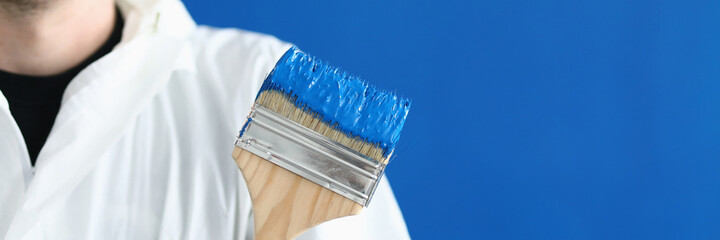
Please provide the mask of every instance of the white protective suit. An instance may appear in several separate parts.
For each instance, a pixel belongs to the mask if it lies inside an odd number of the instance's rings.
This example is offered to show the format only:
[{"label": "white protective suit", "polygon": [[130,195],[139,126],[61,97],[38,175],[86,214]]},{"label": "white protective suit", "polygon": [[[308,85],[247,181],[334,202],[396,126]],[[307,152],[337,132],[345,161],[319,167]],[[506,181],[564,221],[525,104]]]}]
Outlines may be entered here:
[{"label": "white protective suit", "polygon": [[[277,61],[291,45],[269,36],[237,30],[221,30],[196,26],[182,4],[176,0],[126,0],[118,2],[125,19],[122,42],[111,53],[84,69],[70,84],[64,94],[60,110],[52,130],[38,158],[35,169],[31,168],[23,137],[10,112],[5,98],[0,96],[0,238],[15,240],[30,239],[252,239],[251,202],[244,181],[231,156],[234,140],[246,117],[262,82]],[[359,215],[336,220],[319,226],[303,234],[299,239],[409,239],[406,226],[387,181],[383,179],[370,206]]]}]

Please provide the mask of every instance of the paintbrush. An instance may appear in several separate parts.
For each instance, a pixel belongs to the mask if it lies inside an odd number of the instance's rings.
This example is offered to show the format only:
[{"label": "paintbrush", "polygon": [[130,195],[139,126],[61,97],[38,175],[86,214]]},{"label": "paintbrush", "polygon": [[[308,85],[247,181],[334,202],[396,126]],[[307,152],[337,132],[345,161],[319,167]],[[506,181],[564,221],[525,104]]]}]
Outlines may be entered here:
[{"label": "paintbrush", "polygon": [[293,47],[284,54],[263,83],[247,121],[240,133],[235,145],[233,156],[248,186],[253,206],[256,239],[292,239],[313,226],[340,217],[358,214],[368,204],[390,158],[409,110],[410,101],[370,86],[365,82],[300,51]]}]

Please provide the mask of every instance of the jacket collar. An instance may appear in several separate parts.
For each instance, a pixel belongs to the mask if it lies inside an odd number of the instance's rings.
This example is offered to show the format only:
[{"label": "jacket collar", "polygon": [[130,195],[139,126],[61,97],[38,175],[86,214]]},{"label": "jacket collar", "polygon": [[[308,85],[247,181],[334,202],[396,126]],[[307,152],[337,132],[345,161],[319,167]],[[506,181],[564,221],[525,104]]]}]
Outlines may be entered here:
[{"label": "jacket collar", "polygon": [[35,175],[27,188],[24,203],[16,215],[6,237],[11,239],[24,237],[42,214],[44,209],[65,198],[96,165],[103,155],[121,136],[156,94],[163,89],[173,73],[177,71],[194,71],[193,57],[188,38],[196,26],[183,5],[178,0],[120,0],[118,4],[126,22],[121,43],[110,53],[86,68],[71,82],[64,94],[60,111],[50,134],[37,159]]}]

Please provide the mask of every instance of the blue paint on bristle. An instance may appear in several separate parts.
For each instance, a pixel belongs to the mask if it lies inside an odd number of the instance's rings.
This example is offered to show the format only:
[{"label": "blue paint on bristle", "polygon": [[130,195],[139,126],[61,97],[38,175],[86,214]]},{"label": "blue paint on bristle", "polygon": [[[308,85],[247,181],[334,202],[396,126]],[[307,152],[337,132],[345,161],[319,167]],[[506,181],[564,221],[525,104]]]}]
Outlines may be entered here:
[{"label": "blue paint on bristle", "polygon": [[399,97],[392,93],[374,88],[362,80],[321,61],[292,47],[281,58],[263,84],[260,91],[273,90],[284,92],[294,99],[297,107],[318,113],[322,120],[337,127],[347,135],[352,137],[357,136],[368,142],[376,144],[383,149],[385,157],[391,153],[397,143],[411,104],[409,99]]}]

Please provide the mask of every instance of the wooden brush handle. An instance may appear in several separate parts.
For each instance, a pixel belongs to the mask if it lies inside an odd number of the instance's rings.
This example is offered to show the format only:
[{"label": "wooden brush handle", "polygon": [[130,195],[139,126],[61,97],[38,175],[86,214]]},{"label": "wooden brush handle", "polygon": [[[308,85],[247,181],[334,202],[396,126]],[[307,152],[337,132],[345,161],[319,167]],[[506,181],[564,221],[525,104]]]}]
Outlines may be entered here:
[{"label": "wooden brush handle", "polygon": [[293,173],[236,146],[232,155],[241,171],[250,192],[252,201],[255,225],[255,240],[294,239],[309,228],[324,222],[341,217],[358,214],[362,209],[361,205]]}]

